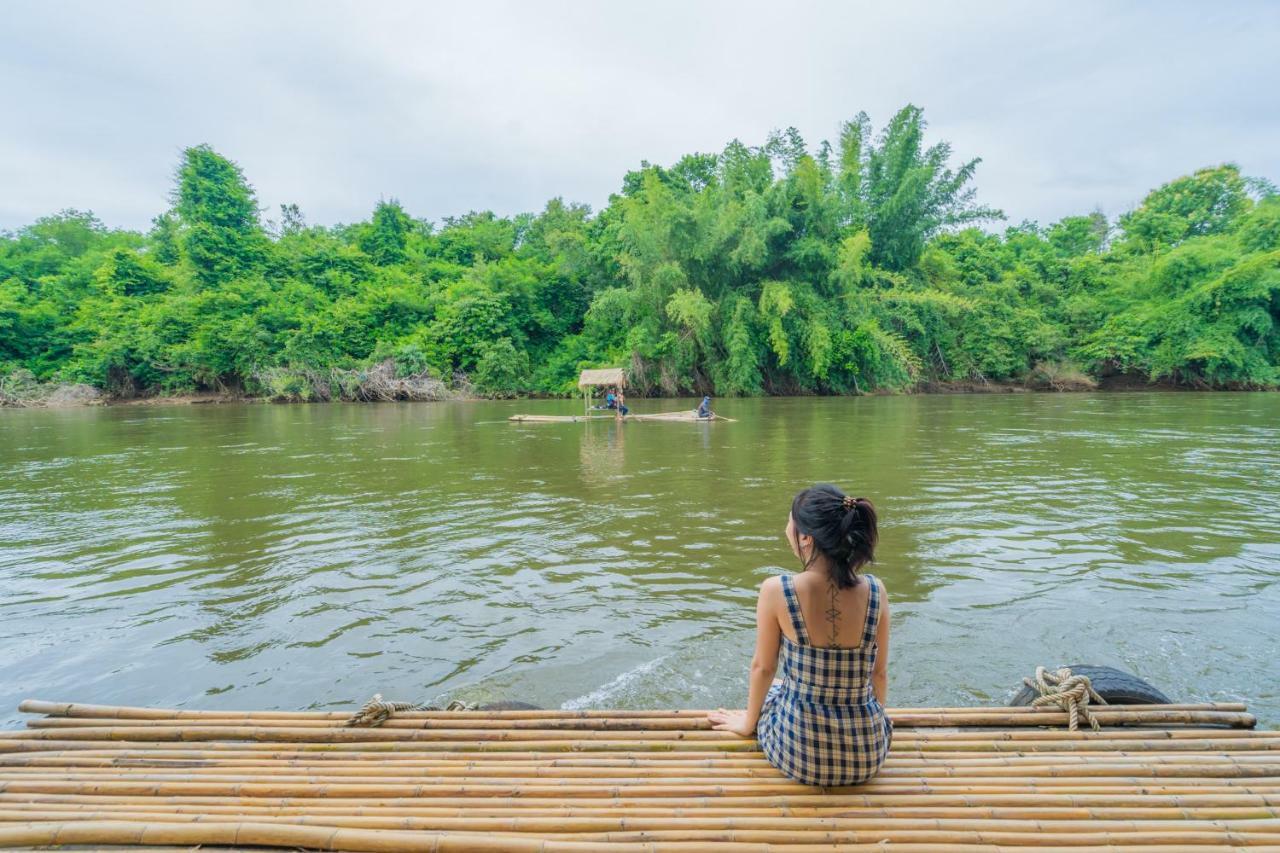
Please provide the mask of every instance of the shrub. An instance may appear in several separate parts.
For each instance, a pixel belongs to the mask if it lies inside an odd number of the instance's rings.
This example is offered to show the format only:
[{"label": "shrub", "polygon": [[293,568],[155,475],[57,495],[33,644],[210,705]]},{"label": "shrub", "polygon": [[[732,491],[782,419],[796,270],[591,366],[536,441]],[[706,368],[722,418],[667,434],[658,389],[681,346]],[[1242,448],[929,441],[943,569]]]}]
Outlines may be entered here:
[{"label": "shrub", "polygon": [[495,397],[513,397],[526,390],[530,368],[527,352],[517,348],[508,338],[501,338],[484,349],[471,378],[477,391],[484,396]]}]

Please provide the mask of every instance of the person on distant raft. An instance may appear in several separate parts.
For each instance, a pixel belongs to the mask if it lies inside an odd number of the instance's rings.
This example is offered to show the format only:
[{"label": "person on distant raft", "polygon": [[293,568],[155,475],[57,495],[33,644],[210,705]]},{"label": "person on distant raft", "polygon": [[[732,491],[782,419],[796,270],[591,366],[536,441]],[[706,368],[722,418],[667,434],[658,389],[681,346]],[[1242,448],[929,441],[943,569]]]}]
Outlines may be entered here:
[{"label": "person on distant raft", "polygon": [[[893,727],[885,711],[890,626],[887,600],[883,585],[876,577],[859,573],[872,560],[878,537],[876,510],[869,499],[849,496],[833,485],[818,484],[795,495],[784,535],[803,568],[799,574],[770,577],[763,582],[758,597],[756,647],[750,670],[746,711],[715,710],[707,715],[714,729],[756,737],[767,760],[787,777],[808,785],[837,786],[861,783],[875,775],[886,761]],[[781,679],[772,680],[781,663]]]},{"label": "person on distant raft", "polygon": [[696,416],[700,419],[709,419],[713,417],[713,413],[710,408],[710,396],[705,396],[696,411]]},{"label": "person on distant raft", "polygon": [[609,390],[606,395],[604,408],[611,410],[616,409],[617,405],[616,397],[613,391]]},{"label": "person on distant raft", "polygon": [[628,408],[625,404],[625,397],[623,391],[619,388],[616,395],[615,404],[617,412],[617,416],[619,419],[626,416],[629,412]]}]

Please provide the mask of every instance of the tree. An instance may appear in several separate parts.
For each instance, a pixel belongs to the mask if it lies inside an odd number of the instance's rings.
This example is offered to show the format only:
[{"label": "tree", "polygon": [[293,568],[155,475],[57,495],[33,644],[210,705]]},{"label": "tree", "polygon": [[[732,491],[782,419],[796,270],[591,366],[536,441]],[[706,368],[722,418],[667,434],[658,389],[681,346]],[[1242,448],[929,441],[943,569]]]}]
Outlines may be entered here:
[{"label": "tree", "polygon": [[1192,175],[1179,178],[1160,187],[1149,194],[1139,208],[1120,217],[1120,226],[1128,240],[1145,252],[1174,246],[1191,237],[1226,233],[1234,228],[1238,220],[1251,206],[1247,182],[1233,163],[1198,170]]},{"label": "tree", "polygon": [[305,217],[297,203],[280,204],[281,222],[280,220],[280,229],[281,236],[289,236],[297,234],[306,229]]},{"label": "tree", "polygon": [[485,395],[494,397],[513,396],[526,390],[529,374],[529,361],[527,353],[517,348],[510,339],[504,337],[485,345],[471,378],[476,389]]},{"label": "tree", "polygon": [[435,375],[486,394],[572,393],[581,368],[627,364],[634,393],[835,394],[908,389],[930,382],[1038,382],[1046,376],[1126,374],[1196,387],[1275,387],[1280,384],[1280,200],[1273,185],[1228,165],[1199,170],[1152,191],[1111,240],[1113,224],[1097,211],[1044,226],[1025,221],[992,234],[971,225],[999,214],[976,203],[972,183],[977,159],[953,165],[948,143],[927,141],[922,113],[908,105],[876,135],[865,113],[842,125],[839,140],[810,149],[794,128],[772,133],[760,146],[732,140],[720,152],[687,154],[670,165],[641,164],[599,212],[555,198],[536,215],[475,211],[432,224],[410,218],[395,199],[379,202],[365,222],[310,228],[296,205],[281,206],[281,229],[269,240],[259,220],[254,192],[237,165],[203,145],[183,152],[171,205],[145,235],[108,228],[88,211],[67,210],[0,237],[0,374],[81,380],[125,394],[220,389],[264,391],[289,397],[373,399],[358,386],[372,377]]},{"label": "tree", "polygon": [[104,293],[131,297],[152,295],[167,290],[171,284],[163,269],[147,257],[126,249],[118,248],[109,253],[102,265],[95,271],[94,280]]},{"label": "tree", "polygon": [[871,124],[864,113],[845,126],[841,142],[842,151],[840,185],[844,192],[850,222],[857,228],[865,224],[871,240],[870,262],[890,270],[904,270],[918,262],[927,240],[948,226],[1003,218],[1001,211],[975,204],[976,190],[969,185],[981,160],[975,157],[953,170],[948,166],[952,152],[949,142],[939,142],[926,149],[922,146],[926,125],[920,108],[910,105],[897,112],[872,145],[867,138]]},{"label": "tree", "polygon": [[1091,253],[1096,254],[1103,250],[1110,232],[1110,227],[1105,216],[1098,210],[1086,216],[1075,216],[1067,217],[1050,226],[1046,235],[1049,243],[1059,254],[1069,257],[1075,257]]},{"label": "tree", "polygon": [[255,194],[238,165],[216,153],[208,144],[185,149],[177,174],[177,185],[173,195],[174,209],[183,227],[183,247],[197,279],[206,286],[213,286],[258,268],[265,254],[265,237],[260,226]]},{"label": "tree", "polygon": [[393,199],[389,201],[380,201],[375,208],[371,223],[360,242],[361,249],[379,266],[387,266],[403,263],[406,258],[407,236],[411,227],[411,221],[397,200]]}]

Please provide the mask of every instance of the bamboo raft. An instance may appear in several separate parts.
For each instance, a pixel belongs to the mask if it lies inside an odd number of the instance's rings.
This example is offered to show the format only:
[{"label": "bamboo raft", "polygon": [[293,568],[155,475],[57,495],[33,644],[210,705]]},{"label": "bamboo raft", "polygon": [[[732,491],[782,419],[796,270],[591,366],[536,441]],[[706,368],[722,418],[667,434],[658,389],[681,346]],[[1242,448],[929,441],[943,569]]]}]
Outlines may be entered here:
[{"label": "bamboo raft", "polygon": [[347,728],[345,712],[171,710],[27,701],[19,709],[41,716],[19,731],[0,731],[0,847],[58,846],[386,851],[695,851],[938,850],[995,851],[1019,849],[1189,851],[1280,848],[1280,732],[1254,730],[1255,719],[1238,703],[1096,708],[1103,731],[1068,732],[1064,711],[1026,708],[891,708],[895,731],[890,757],[878,777],[860,786],[819,789],[787,781],[765,761],[754,740],[710,730],[703,711],[601,711],[401,712],[377,728]]},{"label": "bamboo raft", "polygon": [[584,415],[541,415],[517,414],[509,417],[508,420],[514,422],[546,423],[563,422],[579,422],[595,420],[617,420],[616,414]]},{"label": "bamboo raft", "polygon": [[577,415],[541,415],[519,414],[510,416],[508,420],[514,422],[544,423],[563,422],[576,422],[596,420],[647,421],[672,422],[688,422],[707,423],[715,421],[736,422],[736,420],[715,414],[707,418],[699,418],[693,410],[682,410],[680,411],[645,414],[629,414],[621,418],[612,413],[607,414]]}]

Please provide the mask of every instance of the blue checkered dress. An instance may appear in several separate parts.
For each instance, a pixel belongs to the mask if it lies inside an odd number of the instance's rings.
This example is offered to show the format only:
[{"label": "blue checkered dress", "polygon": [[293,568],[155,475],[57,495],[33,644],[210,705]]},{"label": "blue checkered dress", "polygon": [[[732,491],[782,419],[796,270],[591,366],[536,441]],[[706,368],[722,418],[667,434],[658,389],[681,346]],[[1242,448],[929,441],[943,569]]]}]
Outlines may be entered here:
[{"label": "blue checkered dress", "polygon": [[808,785],[835,786],[858,784],[872,777],[884,763],[890,746],[893,725],[872,692],[871,681],[877,650],[875,636],[880,614],[879,584],[873,576],[865,576],[870,585],[867,613],[861,642],[858,648],[823,648],[810,645],[792,576],[782,575],[781,583],[797,639],[795,643],[783,633],[780,654],[780,683],[774,684],[766,696],[757,728],[758,741],[768,761],[789,778]]}]

